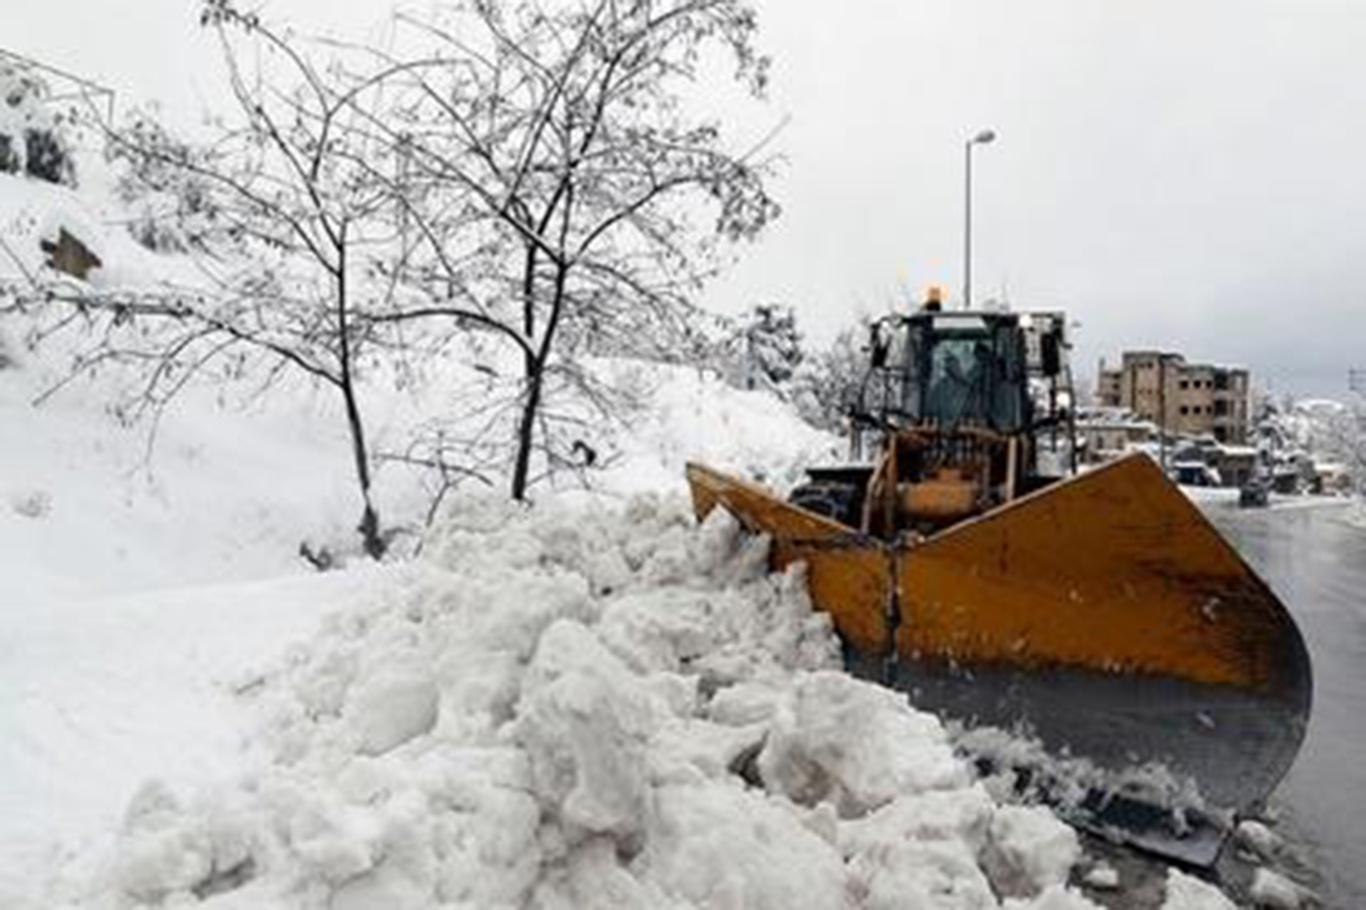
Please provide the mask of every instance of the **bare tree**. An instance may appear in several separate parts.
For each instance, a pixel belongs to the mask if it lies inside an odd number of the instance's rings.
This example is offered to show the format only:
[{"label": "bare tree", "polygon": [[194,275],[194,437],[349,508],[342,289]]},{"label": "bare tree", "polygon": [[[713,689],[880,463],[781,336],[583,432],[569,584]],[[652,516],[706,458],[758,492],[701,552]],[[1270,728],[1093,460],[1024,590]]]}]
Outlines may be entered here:
[{"label": "bare tree", "polygon": [[159,414],[190,383],[202,380],[245,380],[264,390],[287,374],[299,374],[336,393],[342,406],[363,510],[358,527],[365,553],[378,559],[387,547],[371,492],[373,463],[360,401],[360,372],[380,345],[371,316],[396,296],[374,286],[375,260],[393,254],[387,196],[354,162],[365,157],[364,135],[343,122],[364,104],[353,81],[319,69],[296,42],[236,9],[229,0],[205,0],[200,21],[220,34],[238,115],[220,122],[213,143],[200,147],[174,139],[144,116],[108,136],[112,154],[129,165],[124,190],[173,203],[146,216],[174,224],[140,232],[145,243],[191,252],[195,275],[133,287],[96,286],[50,275],[17,296],[18,305],[43,310],[39,338],[67,328],[84,327],[86,342],[71,365],[73,378],[112,363],[135,366],[139,379],[120,412],[129,419]]},{"label": "bare tree", "polygon": [[418,247],[402,264],[409,284],[428,288],[432,302],[384,314],[391,321],[445,317],[455,326],[478,328],[512,346],[521,362],[510,492],[523,499],[532,480],[532,459],[545,435],[548,398],[563,390],[592,398],[606,394],[582,367],[582,357],[597,353],[672,356],[692,342],[693,294],[720,264],[718,241],[752,237],[778,213],[764,186],[769,163],[728,148],[718,125],[696,115],[684,95],[714,47],[728,51],[745,86],[757,96],[763,91],[767,62],[754,52],[755,16],[740,0],[597,0],[589,4],[470,0],[429,21],[409,21],[436,47],[428,56],[388,60],[387,84],[395,99],[388,119],[367,125],[404,150],[406,179],[396,184]]}]

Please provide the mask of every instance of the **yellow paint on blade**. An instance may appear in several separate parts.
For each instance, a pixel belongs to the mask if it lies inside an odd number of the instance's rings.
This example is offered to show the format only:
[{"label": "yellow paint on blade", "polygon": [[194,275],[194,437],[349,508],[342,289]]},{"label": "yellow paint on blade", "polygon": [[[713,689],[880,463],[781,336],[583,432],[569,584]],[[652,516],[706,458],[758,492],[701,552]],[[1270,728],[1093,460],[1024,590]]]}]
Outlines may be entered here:
[{"label": "yellow paint on blade", "polygon": [[1124,459],[1020,499],[907,547],[868,538],[834,521],[783,502],[763,488],[692,464],[687,470],[699,519],[720,504],[731,510],[748,529],[773,536],[775,568],[806,561],[813,602],[831,615],[846,642],[868,655],[885,654],[890,642],[889,606],[899,611],[895,645],[904,659],[948,659],[965,666],[1074,667],[1113,673],[1150,674],[1262,690],[1275,689],[1292,663],[1285,651],[1295,639],[1290,621],[1274,595],[1151,461],[1140,456]]},{"label": "yellow paint on blade", "polygon": [[915,548],[899,561],[901,616],[898,643],[900,653],[948,657],[961,662],[1076,666],[1112,672],[1159,674],[1200,682],[1261,689],[1273,686],[1291,631],[1283,607],[1201,514],[1148,458],[1128,458],[1056,485],[950,529]]}]

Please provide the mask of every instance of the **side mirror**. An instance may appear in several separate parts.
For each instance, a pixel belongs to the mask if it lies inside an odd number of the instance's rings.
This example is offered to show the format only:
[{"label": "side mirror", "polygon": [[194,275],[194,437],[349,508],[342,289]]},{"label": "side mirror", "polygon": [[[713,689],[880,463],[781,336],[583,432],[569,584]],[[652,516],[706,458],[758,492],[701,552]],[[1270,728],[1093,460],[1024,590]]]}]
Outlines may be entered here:
[{"label": "side mirror", "polygon": [[871,330],[871,366],[876,369],[885,368],[889,352],[889,342],[883,338],[880,325],[872,325]]},{"label": "side mirror", "polygon": [[1062,371],[1062,364],[1060,338],[1056,333],[1050,332],[1041,336],[1040,341],[1040,350],[1042,371],[1045,376],[1050,377],[1058,376]]}]

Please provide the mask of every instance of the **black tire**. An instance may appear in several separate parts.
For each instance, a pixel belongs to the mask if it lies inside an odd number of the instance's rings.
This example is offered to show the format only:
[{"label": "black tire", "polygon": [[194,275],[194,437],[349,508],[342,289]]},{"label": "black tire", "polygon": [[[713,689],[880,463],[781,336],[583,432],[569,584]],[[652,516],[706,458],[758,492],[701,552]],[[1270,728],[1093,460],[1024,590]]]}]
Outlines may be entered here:
[{"label": "black tire", "polygon": [[816,481],[796,487],[787,498],[790,503],[812,512],[831,518],[856,529],[861,522],[862,503],[859,489],[853,484],[825,481]]}]

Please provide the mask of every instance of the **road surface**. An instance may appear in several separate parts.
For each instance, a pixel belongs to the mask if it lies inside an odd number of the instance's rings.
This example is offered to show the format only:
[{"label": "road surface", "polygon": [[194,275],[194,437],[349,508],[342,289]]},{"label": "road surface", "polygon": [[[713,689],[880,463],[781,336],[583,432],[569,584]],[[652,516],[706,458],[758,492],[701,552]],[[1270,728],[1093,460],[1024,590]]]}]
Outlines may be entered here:
[{"label": "road surface", "polygon": [[1305,857],[1316,877],[1326,908],[1350,910],[1366,907],[1366,530],[1348,524],[1344,507],[1248,509],[1208,506],[1207,513],[1290,608],[1306,639],[1314,669],[1314,705],[1306,741],[1299,757],[1272,800],[1272,810],[1281,816],[1280,830]]}]

